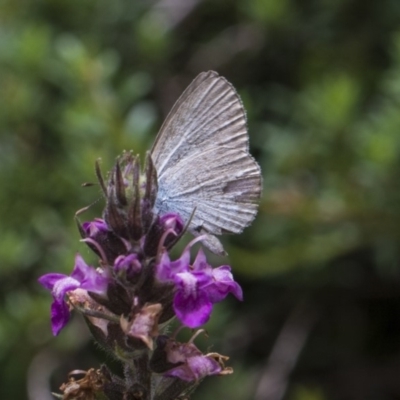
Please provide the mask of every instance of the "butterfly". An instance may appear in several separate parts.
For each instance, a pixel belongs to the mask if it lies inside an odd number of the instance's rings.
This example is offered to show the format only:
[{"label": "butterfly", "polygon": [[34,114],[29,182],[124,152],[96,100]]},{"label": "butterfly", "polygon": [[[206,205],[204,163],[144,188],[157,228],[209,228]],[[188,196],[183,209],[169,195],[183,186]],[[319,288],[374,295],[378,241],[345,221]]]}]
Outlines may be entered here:
[{"label": "butterfly", "polygon": [[171,212],[179,214],[185,222],[190,221],[188,230],[196,236],[203,235],[203,244],[213,252],[219,254],[225,254],[222,244],[215,236],[225,233],[239,233],[253,221],[257,212],[262,182],[260,167],[249,152],[249,139],[246,124],[246,114],[240,98],[233,86],[224,78],[213,71],[207,71],[199,74],[178,99],[169,113],[158,134],[151,150],[151,157],[157,172],[158,192],[155,204],[155,211],[159,214]]}]

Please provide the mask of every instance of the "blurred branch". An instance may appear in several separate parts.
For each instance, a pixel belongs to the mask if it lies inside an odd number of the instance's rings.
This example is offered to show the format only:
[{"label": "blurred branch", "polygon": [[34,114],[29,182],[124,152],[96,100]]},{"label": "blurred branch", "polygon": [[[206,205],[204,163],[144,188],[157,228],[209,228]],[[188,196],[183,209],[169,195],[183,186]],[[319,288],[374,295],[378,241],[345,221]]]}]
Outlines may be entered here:
[{"label": "blurred branch", "polygon": [[189,69],[195,71],[202,70],[206,70],[210,68],[218,69],[225,64],[229,64],[237,55],[243,52],[254,52],[261,48],[264,42],[264,39],[261,31],[251,24],[242,23],[226,29],[214,38],[201,46],[192,56],[188,62]]},{"label": "blurred branch", "polygon": [[27,394],[29,400],[35,400],[39,399],[44,400],[54,400],[49,387],[50,378],[56,367],[60,364],[61,360],[47,350],[44,350],[35,356],[29,367],[27,375]]},{"label": "blurred branch", "polygon": [[317,319],[317,312],[313,309],[306,302],[302,302],[294,308],[284,324],[272,350],[267,364],[261,374],[254,398],[256,400],[278,400],[282,399],[286,391],[288,384],[288,379],[297,362],[299,356]]},{"label": "blurred branch", "polygon": [[161,14],[166,30],[171,30],[175,28],[202,0],[161,0],[156,3],[151,12],[156,15],[157,14]]}]

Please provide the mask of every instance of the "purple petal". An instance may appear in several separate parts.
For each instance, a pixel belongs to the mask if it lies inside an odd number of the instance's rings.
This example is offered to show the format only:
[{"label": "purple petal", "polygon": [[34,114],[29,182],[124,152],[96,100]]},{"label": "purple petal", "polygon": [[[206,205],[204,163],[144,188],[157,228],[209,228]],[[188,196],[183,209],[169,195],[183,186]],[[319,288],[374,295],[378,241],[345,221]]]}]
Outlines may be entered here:
[{"label": "purple petal", "polygon": [[68,323],[70,315],[68,307],[66,303],[62,300],[60,301],[54,298],[54,300],[51,306],[51,321],[53,336],[57,336],[63,327]]},{"label": "purple petal", "polygon": [[185,381],[194,381],[195,379],[194,375],[190,369],[187,365],[183,365],[166,372],[164,375],[168,377],[176,377],[181,379]]},{"label": "purple petal", "polygon": [[194,376],[196,380],[198,380],[206,376],[219,374],[222,369],[218,362],[214,359],[203,355],[191,357],[187,360],[188,365]]},{"label": "purple petal", "polygon": [[184,225],[182,218],[177,214],[172,213],[168,213],[163,215],[160,219],[160,223],[166,228],[164,229],[172,229],[177,235],[181,233],[183,229]]},{"label": "purple petal", "polygon": [[163,251],[160,261],[157,265],[156,268],[156,277],[159,281],[164,282],[171,282],[173,278],[173,277],[170,270],[170,264],[171,262],[167,251]]},{"label": "purple petal", "polygon": [[53,298],[53,302],[51,306],[51,321],[53,334],[56,336],[69,320],[69,309],[64,298],[67,293],[78,288],[86,289],[86,290],[102,294],[106,293],[108,284],[108,279],[94,269],[85,263],[81,256],[77,255],[75,261],[75,267],[70,277],[62,274],[52,273],[44,275],[39,278],[39,282],[46,288],[52,291]]},{"label": "purple petal", "polygon": [[38,280],[38,282],[47,289],[50,290],[52,290],[55,284],[58,280],[63,279],[67,276],[66,275],[57,273],[51,273],[41,276]]},{"label": "purple petal", "polygon": [[63,279],[59,279],[54,285],[52,292],[53,297],[59,301],[63,301],[64,297],[67,292],[75,289],[80,287],[80,282],[73,278],[66,275]]},{"label": "purple petal", "polygon": [[190,250],[188,249],[183,252],[180,258],[174,261],[170,262],[170,270],[172,275],[175,275],[181,272],[186,271],[189,269],[190,261]]},{"label": "purple petal", "polygon": [[53,335],[57,336],[60,331],[67,323],[69,319],[69,310],[67,305],[64,300],[64,296],[68,291],[76,289],[81,284],[75,279],[62,274],[50,273],[39,278],[39,282],[48,289],[52,291],[53,298],[53,302],[51,306],[51,323]]},{"label": "purple petal", "polygon": [[87,236],[91,237],[95,236],[99,233],[102,232],[106,232],[108,231],[108,227],[104,220],[99,218],[97,218],[93,221],[88,221],[83,223],[82,226]]},{"label": "purple petal", "polygon": [[228,265],[213,269],[213,283],[205,288],[206,289],[212,303],[216,303],[222,301],[230,292],[239,300],[243,300],[243,293],[241,288],[239,284],[233,280],[233,276],[231,272],[231,268]]},{"label": "purple petal", "polygon": [[192,267],[194,271],[202,271],[211,273],[212,269],[210,265],[207,262],[206,257],[204,252],[201,247],[198,252],[195,260]]},{"label": "purple petal", "polygon": [[83,259],[78,253],[75,257],[75,265],[73,270],[70,276],[81,282],[85,279],[85,277],[89,272],[93,268],[87,265]]},{"label": "purple petal", "polygon": [[126,256],[121,255],[117,257],[114,263],[114,269],[117,273],[121,271],[125,271],[128,278],[132,278],[138,273],[141,271],[141,265],[138,259],[138,255],[133,253]]},{"label": "purple petal", "polygon": [[102,275],[98,272],[92,267],[87,265],[79,254],[77,254],[75,260],[75,266],[71,276],[73,278],[80,282],[80,288],[99,294],[105,294],[107,290],[108,282],[108,278]]},{"label": "purple petal", "polygon": [[190,258],[190,251],[188,250],[183,252],[181,257],[175,261],[171,261],[167,251],[164,251],[162,255],[159,263],[156,268],[156,276],[159,281],[164,282],[172,282],[177,274],[181,272],[189,270]]},{"label": "purple petal", "polygon": [[177,377],[185,381],[191,381],[198,380],[210,375],[216,375],[220,373],[222,369],[216,360],[210,357],[203,355],[195,355],[187,358],[186,363],[169,371],[165,373],[165,376]]},{"label": "purple petal", "polygon": [[212,304],[206,292],[199,289],[198,281],[195,275],[188,272],[177,274],[175,281],[178,290],[175,295],[173,303],[175,312],[179,320],[185,325],[191,328],[195,328],[202,325],[209,320],[212,309]]}]

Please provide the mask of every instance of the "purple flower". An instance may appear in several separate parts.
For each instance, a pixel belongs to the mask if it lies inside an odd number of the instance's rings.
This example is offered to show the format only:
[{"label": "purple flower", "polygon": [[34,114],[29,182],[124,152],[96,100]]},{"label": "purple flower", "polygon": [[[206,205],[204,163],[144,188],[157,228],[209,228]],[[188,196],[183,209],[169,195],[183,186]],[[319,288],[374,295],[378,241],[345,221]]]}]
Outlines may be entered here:
[{"label": "purple flower", "polygon": [[127,318],[121,315],[120,323],[123,330],[126,334],[132,337],[137,338],[147,345],[149,349],[153,350],[153,337],[159,336],[158,329],[158,320],[162,311],[162,305],[158,303],[143,306],[141,309],[135,310],[131,318]]},{"label": "purple flower", "polygon": [[52,292],[53,300],[51,307],[51,315],[52,333],[56,336],[67,323],[70,315],[68,306],[64,299],[66,293],[79,288],[102,295],[106,294],[108,282],[108,278],[104,276],[93,268],[87,265],[78,253],[75,259],[75,266],[70,276],[57,273],[51,273],[43,275],[38,280],[44,287]]},{"label": "purple flower", "polygon": [[239,284],[234,281],[230,266],[224,265],[217,268],[212,269],[212,280],[207,289],[208,294],[212,303],[216,303],[222,301],[230,292],[239,300],[243,301],[243,292]]},{"label": "purple flower", "polygon": [[152,226],[156,228],[156,235],[160,235],[159,237],[151,235],[145,239],[147,246],[151,242],[154,244],[158,243],[158,251],[162,248],[170,249],[177,241],[183,232],[184,224],[182,218],[178,214],[172,213],[167,213],[160,217],[159,216],[157,223]]},{"label": "purple flower", "polygon": [[118,274],[122,271],[125,272],[127,278],[132,279],[140,272],[142,267],[140,262],[139,262],[137,254],[133,253],[126,256],[122,255],[117,257],[114,263],[114,269]]},{"label": "purple flower", "polygon": [[174,283],[174,278],[177,273],[187,271],[189,267],[190,259],[190,251],[185,249],[182,255],[179,259],[175,261],[171,261],[167,251],[163,251],[160,261],[157,266],[156,273],[158,280],[163,282]]},{"label": "purple flower", "polygon": [[93,221],[88,221],[83,223],[82,226],[85,232],[87,237],[90,237],[95,238],[99,233],[103,233],[108,231],[108,227],[106,223],[103,219],[99,218],[97,218]]},{"label": "purple flower", "polygon": [[208,295],[207,291],[203,289],[209,282],[210,278],[204,274],[197,274],[190,272],[177,273],[174,280],[176,291],[173,302],[174,310],[179,320],[185,325],[191,328],[195,328],[204,324],[209,320],[212,310],[212,303]]},{"label": "purple flower", "polygon": [[212,375],[216,375],[220,373],[222,369],[218,362],[214,359],[205,355],[198,355],[187,358],[185,363],[165,373],[165,376],[173,377],[177,377],[185,381],[196,381],[207,376]]},{"label": "purple flower", "polygon": [[238,283],[233,280],[230,267],[226,265],[213,269],[207,262],[204,252],[200,249],[192,266],[190,263],[190,248],[200,237],[190,243],[184,251],[179,259],[175,261],[171,261],[166,250],[162,255],[160,261],[157,266],[156,275],[158,280],[174,284],[176,290],[173,302],[174,310],[179,320],[185,325],[191,328],[195,328],[201,326],[209,320],[212,310],[212,305],[222,300],[230,293],[242,301],[242,290]]},{"label": "purple flower", "polygon": [[176,235],[179,235],[182,231],[184,226],[182,218],[177,214],[171,213],[166,213],[168,214],[164,214],[160,219],[160,222],[163,227],[167,230],[168,229],[172,230]]},{"label": "purple flower", "polygon": [[[224,361],[228,358],[217,353],[203,354],[194,344],[192,339],[187,343],[179,343],[172,339],[169,339],[166,344],[164,351],[166,352],[166,361],[172,364],[178,364],[177,366],[164,373],[165,376],[176,377],[186,381],[197,381],[209,375],[222,375],[232,373],[232,368],[225,368]],[[197,336],[197,332],[194,336]]]}]

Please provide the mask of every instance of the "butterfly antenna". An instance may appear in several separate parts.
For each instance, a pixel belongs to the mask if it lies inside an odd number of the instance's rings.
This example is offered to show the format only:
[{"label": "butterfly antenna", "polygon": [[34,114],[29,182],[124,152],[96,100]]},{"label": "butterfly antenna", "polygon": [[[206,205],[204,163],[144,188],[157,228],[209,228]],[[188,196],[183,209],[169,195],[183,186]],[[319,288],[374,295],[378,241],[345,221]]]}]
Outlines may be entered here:
[{"label": "butterfly antenna", "polygon": [[194,207],[194,208],[190,216],[190,217],[184,227],[182,232],[185,233],[187,230],[195,214],[197,207]]},{"label": "butterfly antenna", "polygon": [[85,238],[86,236],[85,232],[81,223],[78,217],[81,214],[85,212],[91,207],[95,204],[100,200],[103,198],[101,197],[97,199],[89,205],[80,209],[75,213],[74,218],[82,238]]},{"label": "butterfly antenna", "polygon": [[102,201],[102,197],[100,197],[87,206],[82,208],[77,211],[76,210],[75,217],[77,217],[81,214],[85,212],[94,205],[98,203],[101,199]]}]

